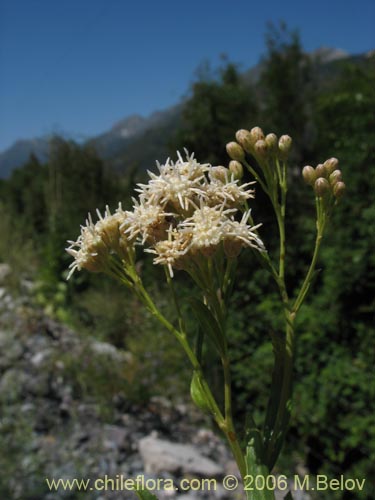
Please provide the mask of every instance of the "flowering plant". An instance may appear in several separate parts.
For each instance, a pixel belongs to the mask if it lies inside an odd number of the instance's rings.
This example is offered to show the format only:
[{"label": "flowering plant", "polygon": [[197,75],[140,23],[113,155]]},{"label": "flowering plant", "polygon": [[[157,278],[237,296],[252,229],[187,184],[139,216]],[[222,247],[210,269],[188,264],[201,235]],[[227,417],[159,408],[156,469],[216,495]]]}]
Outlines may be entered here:
[{"label": "flowering plant", "polygon": [[[103,272],[118,280],[136,295],[143,304],[177,340],[186,354],[192,366],[191,396],[197,406],[211,415],[226,437],[243,479],[248,475],[266,477],[273,468],[281,451],[291,412],[293,362],[295,346],[294,335],[295,318],[306,296],[312,280],[322,239],[331,211],[345,190],[337,159],[332,158],[314,168],[306,165],[302,172],[304,180],[311,185],[315,194],[317,235],[310,266],[296,296],[291,298],[285,282],[285,261],[286,243],[285,226],[288,158],[292,141],[286,134],[279,138],[272,133],[265,136],[259,126],[250,130],[239,130],[236,134],[236,142],[227,143],[227,151],[231,159],[228,168],[200,163],[185,150],[185,159],[178,152],[178,160],[174,163],[168,159],[164,165],[157,164],[159,173],[149,172],[149,182],[137,186],[138,197],[133,199],[133,211],[124,211],[120,203],[113,215],[107,207],[103,216],[98,210],[98,221],[94,223],[90,214],[77,240],[66,249],[74,257],[68,278],[77,270],[85,269],[92,272]],[[226,330],[228,307],[234,284],[237,258],[245,249],[250,249],[272,276],[277,286],[284,313],[284,331],[272,335],[275,362],[267,412],[263,426],[259,429],[250,416],[246,443],[240,442],[233,422],[231,384],[231,355]],[[178,318],[176,325],[163,315],[146,289],[136,264],[136,246],[143,246],[145,252],[152,254],[154,264],[164,266],[166,281],[171,292]],[[270,200],[277,220],[279,244],[279,254],[276,263],[269,254],[260,236],[261,224],[254,224],[249,204],[253,199],[255,182],[261,187]],[[174,275],[181,271],[187,273],[196,287],[189,303],[196,317],[198,325],[198,340],[194,346],[182,315],[179,300],[174,288]],[[202,357],[202,344],[207,341],[216,352],[221,361],[224,385],[223,407],[217,402],[204,373]],[[266,488],[262,491],[246,491],[247,500],[269,500],[274,498],[274,492]],[[245,167],[256,180],[249,183],[240,183]],[[248,162],[250,155],[255,160],[256,166]]]}]

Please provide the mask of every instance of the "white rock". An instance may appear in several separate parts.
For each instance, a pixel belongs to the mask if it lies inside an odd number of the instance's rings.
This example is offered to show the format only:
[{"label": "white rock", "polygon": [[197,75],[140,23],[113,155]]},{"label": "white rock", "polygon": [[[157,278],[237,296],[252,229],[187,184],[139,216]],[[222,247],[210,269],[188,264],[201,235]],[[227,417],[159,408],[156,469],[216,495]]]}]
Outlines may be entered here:
[{"label": "white rock", "polygon": [[10,274],[11,272],[11,268],[8,264],[4,263],[0,263],[0,283],[3,283]]},{"label": "white rock", "polygon": [[139,449],[144,465],[146,473],[157,474],[163,472],[180,472],[186,474],[194,474],[200,477],[213,477],[222,475],[224,471],[218,464],[200,454],[196,448],[190,445],[182,444],[177,444],[164,440],[158,439],[152,436],[147,436],[139,441]]},{"label": "white rock", "polygon": [[96,354],[100,356],[106,356],[112,359],[116,362],[125,362],[131,360],[131,355],[129,352],[121,351],[111,344],[105,342],[97,341],[96,340],[91,343],[90,347],[92,351]]},{"label": "white rock", "polygon": [[42,365],[43,365],[44,361],[49,358],[52,354],[53,353],[52,349],[47,349],[40,351],[35,354],[31,357],[30,361],[32,365],[38,368]]}]

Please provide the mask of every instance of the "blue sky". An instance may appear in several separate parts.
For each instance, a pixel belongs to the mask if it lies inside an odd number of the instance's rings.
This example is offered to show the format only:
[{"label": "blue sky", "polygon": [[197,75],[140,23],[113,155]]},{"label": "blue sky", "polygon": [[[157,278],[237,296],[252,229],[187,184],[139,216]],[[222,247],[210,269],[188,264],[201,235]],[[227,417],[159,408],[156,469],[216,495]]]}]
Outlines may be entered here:
[{"label": "blue sky", "polygon": [[0,0],[0,151],[11,145],[18,138],[30,138],[52,133],[66,133],[77,139],[97,134],[109,128],[117,121],[133,113],[145,115],[176,103],[186,94],[197,67],[203,60],[210,60],[215,66],[223,52],[244,70],[255,64],[265,51],[264,38],[267,22],[285,20],[290,28],[297,28],[300,32],[303,48],[310,51],[322,46],[341,48],[350,53],[360,53],[375,48],[375,2],[371,0],[260,1],[194,0],[184,1],[156,0]]}]

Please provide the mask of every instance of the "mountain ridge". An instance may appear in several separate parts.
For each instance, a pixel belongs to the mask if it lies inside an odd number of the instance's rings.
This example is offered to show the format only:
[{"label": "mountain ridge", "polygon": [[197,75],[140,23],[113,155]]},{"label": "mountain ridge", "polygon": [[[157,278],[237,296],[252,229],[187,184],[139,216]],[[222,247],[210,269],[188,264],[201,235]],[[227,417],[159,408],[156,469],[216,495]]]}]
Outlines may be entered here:
[{"label": "mountain ridge", "polygon": [[[153,163],[155,158],[163,158],[168,152],[165,144],[161,143],[161,136],[172,132],[179,122],[185,101],[180,102],[165,109],[155,111],[146,117],[139,114],[133,114],[114,123],[111,128],[98,135],[88,139],[83,143],[95,148],[102,159],[107,161],[118,170],[123,168],[124,157],[126,152],[126,161],[128,168],[137,167],[141,168],[148,164]],[[54,137],[52,135],[28,139],[22,139],[18,140],[8,148],[0,153],[0,178],[6,178],[10,176],[12,171],[26,163],[32,153],[43,163],[48,159],[49,142]],[[348,60],[353,61],[370,57],[371,51],[356,55],[347,53],[341,49],[325,47],[320,47],[309,54],[311,60],[321,66],[323,78],[337,62]],[[263,65],[262,59],[258,64],[245,71],[242,76],[247,83],[254,84],[259,79]],[[139,158],[139,148],[135,144],[144,136],[147,141],[155,141],[145,158]],[[152,153],[156,155],[151,158]]]}]

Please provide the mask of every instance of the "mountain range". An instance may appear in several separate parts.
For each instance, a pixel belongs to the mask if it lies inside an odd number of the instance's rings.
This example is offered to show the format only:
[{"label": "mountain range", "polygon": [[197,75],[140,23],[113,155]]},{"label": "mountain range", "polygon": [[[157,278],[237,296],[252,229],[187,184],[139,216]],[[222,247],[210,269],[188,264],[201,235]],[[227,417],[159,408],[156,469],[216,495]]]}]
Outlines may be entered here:
[{"label": "mountain range", "polygon": [[[131,115],[116,123],[107,131],[88,140],[87,144],[94,147],[100,156],[118,170],[123,170],[125,161],[127,168],[137,167],[144,168],[151,166],[155,163],[155,158],[165,158],[168,154],[166,139],[178,125],[180,121],[184,105],[183,101],[181,103],[161,111],[156,111],[148,117],[143,117],[139,115]],[[0,178],[8,178],[14,168],[22,166],[33,153],[42,163],[48,159],[49,144],[51,137],[46,136],[37,138],[17,140],[12,146],[0,153]],[[337,61],[346,60],[350,61],[367,59],[370,54],[362,54],[355,56],[350,55],[340,49],[322,48],[310,54],[310,57],[319,62],[319,71],[322,78],[335,73],[334,69]],[[244,80],[250,83],[256,83],[261,73],[263,63],[261,62],[243,74]],[[141,146],[147,140],[147,149]]]}]

